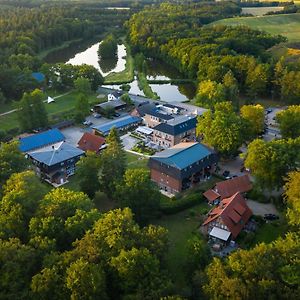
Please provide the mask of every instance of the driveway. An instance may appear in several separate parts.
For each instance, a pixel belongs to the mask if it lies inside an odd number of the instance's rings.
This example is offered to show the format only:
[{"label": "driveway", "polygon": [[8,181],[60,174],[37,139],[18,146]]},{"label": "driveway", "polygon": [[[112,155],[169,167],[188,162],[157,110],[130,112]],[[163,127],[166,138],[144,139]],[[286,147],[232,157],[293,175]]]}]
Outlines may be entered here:
[{"label": "driveway", "polygon": [[269,203],[263,204],[265,203],[259,203],[259,202],[248,199],[246,202],[247,202],[247,204],[252,211],[254,215],[264,216],[264,214],[273,214],[278,215],[278,212],[276,208],[273,204]]},{"label": "driveway", "polygon": [[74,126],[73,126],[61,130],[66,139],[66,142],[75,147],[77,147],[77,144],[84,132],[89,131],[89,128],[82,128]]},{"label": "driveway", "polygon": [[122,136],[121,137],[122,142],[124,147],[124,150],[131,150],[139,140],[131,136],[130,137],[130,133],[128,133]]}]

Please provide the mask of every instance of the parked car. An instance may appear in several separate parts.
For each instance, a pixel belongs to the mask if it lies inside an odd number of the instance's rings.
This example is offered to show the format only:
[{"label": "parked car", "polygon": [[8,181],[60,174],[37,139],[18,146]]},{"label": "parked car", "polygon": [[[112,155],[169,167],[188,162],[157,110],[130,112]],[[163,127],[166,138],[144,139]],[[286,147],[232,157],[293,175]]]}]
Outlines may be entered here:
[{"label": "parked car", "polygon": [[227,178],[228,176],[229,178],[230,171],[226,170],[225,170],[222,175],[223,176]]},{"label": "parked car", "polygon": [[279,216],[278,216],[274,214],[264,214],[264,219],[267,220],[275,220],[279,219]]},{"label": "parked car", "polygon": [[91,121],[87,120],[83,122],[83,125],[90,126],[93,124]]},{"label": "parked car", "polygon": [[266,113],[269,114],[273,111],[271,108],[267,108],[269,109],[266,109]]},{"label": "parked car", "polygon": [[119,117],[122,116],[118,113],[114,113],[113,116],[115,117]]}]

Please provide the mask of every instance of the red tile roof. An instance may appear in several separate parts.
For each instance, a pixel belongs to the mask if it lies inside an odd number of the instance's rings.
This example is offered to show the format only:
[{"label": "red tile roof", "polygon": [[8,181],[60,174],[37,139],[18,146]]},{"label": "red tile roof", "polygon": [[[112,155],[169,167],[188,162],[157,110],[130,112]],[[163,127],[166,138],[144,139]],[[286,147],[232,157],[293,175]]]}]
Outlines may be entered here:
[{"label": "red tile roof", "polygon": [[202,225],[205,226],[211,222],[221,217],[222,222],[226,225],[228,229],[231,233],[234,239],[236,238],[244,226],[248,221],[252,214],[252,212],[247,205],[245,200],[240,193],[235,193],[232,197],[223,199],[217,207],[213,208],[210,212],[208,217]]},{"label": "red tile roof", "polygon": [[211,189],[202,194],[210,201],[208,202],[212,202],[220,197],[220,195],[215,191]]},{"label": "red tile roof", "polygon": [[84,151],[89,151],[98,152],[101,147],[101,146],[105,144],[105,140],[103,137],[86,132],[83,135],[79,141],[78,143],[78,147]]},{"label": "red tile roof", "polygon": [[233,195],[238,192],[243,193],[251,190],[252,188],[252,183],[251,183],[248,175],[245,175],[237,177],[231,179],[216,183],[215,190],[215,191],[221,195],[221,199],[227,198],[232,196]]}]

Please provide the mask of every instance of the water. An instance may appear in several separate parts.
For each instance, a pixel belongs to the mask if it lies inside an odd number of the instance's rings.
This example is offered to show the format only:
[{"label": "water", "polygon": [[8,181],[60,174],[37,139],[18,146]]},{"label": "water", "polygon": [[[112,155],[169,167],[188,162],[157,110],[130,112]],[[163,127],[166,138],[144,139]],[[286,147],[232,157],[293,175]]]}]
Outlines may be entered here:
[{"label": "water", "polygon": [[[136,77],[133,79],[135,80],[130,83],[127,84],[131,86],[130,87],[129,93],[142,96],[145,96],[143,91],[138,87],[138,82],[136,78]],[[112,89],[121,90],[121,89],[120,85],[104,85],[104,87],[110,88]]]},{"label": "water", "polygon": [[100,71],[103,76],[107,76],[110,72],[120,72],[125,70],[126,58],[126,49],[124,45],[118,45],[118,50],[116,58],[109,59],[105,59],[99,58],[97,53],[99,46],[101,42],[99,42],[84,50],[86,51],[79,52],[65,63],[75,65],[80,65],[85,64],[93,66]]},{"label": "water", "polygon": [[163,61],[156,59],[148,59],[147,62],[147,79],[150,80],[161,80],[180,79],[185,77],[174,67],[168,64]]}]

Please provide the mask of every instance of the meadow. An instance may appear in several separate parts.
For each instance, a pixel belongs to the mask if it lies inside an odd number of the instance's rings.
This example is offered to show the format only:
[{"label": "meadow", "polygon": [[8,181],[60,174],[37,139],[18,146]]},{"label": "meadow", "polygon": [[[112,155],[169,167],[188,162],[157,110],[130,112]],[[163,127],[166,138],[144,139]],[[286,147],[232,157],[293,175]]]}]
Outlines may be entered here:
[{"label": "meadow", "polygon": [[288,38],[288,41],[291,42],[300,41],[300,14],[299,13],[295,14],[274,15],[258,17],[242,17],[230,18],[217,21],[209,25],[210,26],[218,24],[229,25],[235,26],[242,25],[248,26],[255,29],[263,30],[271,34],[276,35],[282,35]]}]

